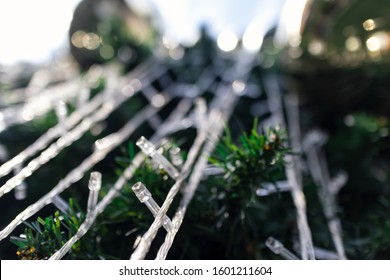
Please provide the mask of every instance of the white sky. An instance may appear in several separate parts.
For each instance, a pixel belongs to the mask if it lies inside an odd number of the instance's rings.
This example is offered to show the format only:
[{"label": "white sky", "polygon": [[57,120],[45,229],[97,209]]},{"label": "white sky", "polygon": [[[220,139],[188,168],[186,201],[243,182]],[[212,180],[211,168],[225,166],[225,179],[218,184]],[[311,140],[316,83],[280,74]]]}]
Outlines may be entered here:
[{"label": "white sky", "polygon": [[39,62],[47,59],[53,50],[57,49],[65,44],[67,31],[68,30],[73,10],[78,0],[68,0],[64,1],[54,0],[13,0],[9,1],[0,1],[0,63],[8,64],[22,60],[34,62]]},{"label": "white sky", "polygon": [[[53,51],[67,46],[67,33],[72,15],[72,11],[80,0],[13,0],[9,1],[0,1],[0,64],[11,64],[17,61],[26,61],[38,63],[49,59]],[[161,0],[150,0],[155,5],[161,16],[167,34],[174,37],[180,41],[189,42],[193,41],[197,35],[197,28],[200,23],[207,23],[211,31],[215,36],[225,29],[229,29],[240,36],[251,21],[257,18],[256,23],[260,29],[270,25],[270,22],[274,21],[284,0]]]}]

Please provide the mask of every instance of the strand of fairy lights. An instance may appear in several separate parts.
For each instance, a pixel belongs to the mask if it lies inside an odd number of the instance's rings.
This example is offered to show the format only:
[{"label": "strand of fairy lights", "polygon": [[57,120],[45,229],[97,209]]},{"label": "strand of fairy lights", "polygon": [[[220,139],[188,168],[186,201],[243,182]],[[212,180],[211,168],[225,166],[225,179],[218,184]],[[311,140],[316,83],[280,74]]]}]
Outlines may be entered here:
[{"label": "strand of fairy lights", "polygon": [[[99,214],[103,212],[106,207],[117,197],[120,191],[126,183],[128,181],[132,178],[136,169],[140,167],[145,158],[144,154],[140,151],[134,158],[130,165],[129,165],[117,180],[113,186],[108,192],[96,206],[93,211],[90,211],[87,224],[89,228],[93,223],[96,219]],[[170,132],[165,128],[172,124],[180,121],[188,111],[190,108],[190,102],[187,100],[183,100],[170,115],[166,121],[162,125],[152,138],[151,140],[155,142],[163,136],[165,132]],[[61,258],[65,254],[61,254],[51,258],[56,259]],[[80,232],[78,239],[82,237]],[[75,236],[72,241],[67,242],[73,242],[76,238]],[[83,236],[85,233],[83,230]]]},{"label": "strand of fairy lights", "polygon": [[[209,124],[200,125],[200,129],[190,150],[186,161],[177,180],[170,190],[154,221],[146,233],[142,237],[137,247],[131,256],[131,260],[140,259],[144,259],[158,231],[162,224],[164,216],[168,210],[174,198],[189,175],[190,170],[195,163],[195,160],[199,154],[201,147],[208,137],[214,141],[207,142],[213,144],[206,144],[204,153],[196,164],[197,168],[196,176],[189,188],[183,195],[188,198],[186,203],[189,203],[202,176],[203,169],[207,166],[208,156],[214,148],[221,132],[222,132],[224,123],[222,116],[229,116],[239,95],[236,94],[224,95],[224,85],[217,90],[217,96],[211,104],[211,109],[208,120]],[[166,243],[163,244],[162,254],[168,251],[175,235],[181,223],[184,214],[182,210],[178,210],[176,218],[172,221],[176,229],[169,232],[166,238]],[[236,73],[248,73],[248,64],[240,62],[237,66]]]},{"label": "strand of fairy lights", "polygon": [[157,108],[149,105],[138,113],[130,120],[118,131],[96,141],[96,150],[80,164],[71,171],[50,191],[42,197],[35,203],[29,206],[19,214],[16,217],[13,221],[0,232],[0,241],[6,237],[23,221],[24,221],[36,213],[45,206],[52,203],[53,198],[79,180],[83,177],[84,173],[91,169],[96,164],[106,157],[106,155],[128,138],[135,130],[138,127],[149,118],[158,112],[162,107]]},{"label": "strand of fairy lights", "polygon": [[[193,172],[190,177],[188,184],[183,188],[183,197],[177,210],[172,220],[174,226],[173,230],[167,233],[165,240],[158,251],[156,259],[165,259],[170,249],[176,235],[183,221],[187,209],[203,176],[203,173],[208,163],[208,159],[214,150],[223,131],[224,126],[226,122],[230,117],[237,101],[244,88],[234,88],[234,82],[231,83],[231,88],[224,87],[225,90],[222,89],[222,95],[216,99],[213,109],[209,113],[208,119],[203,118],[204,126],[206,126],[206,122],[209,122],[208,133],[208,140],[205,145],[197,162],[194,167]],[[243,57],[231,71],[242,76],[243,79],[247,78],[252,60],[247,58]],[[199,114],[201,122],[204,114]]]},{"label": "strand of fairy lights", "polygon": [[[61,150],[62,150],[77,140],[96,123],[107,118],[109,114],[113,112],[118,107],[129,98],[133,96],[137,90],[133,88],[130,90],[127,84],[126,90],[117,95],[115,89],[109,89],[112,97],[108,98],[106,93],[102,95],[102,107],[91,115],[82,119],[81,123],[65,134],[43,151],[42,151],[40,155],[32,160],[17,174],[8,180],[0,189],[0,197],[14,188],[21,182],[28,177],[41,166],[59,154]],[[26,155],[22,153],[17,156],[3,165],[4,167],[4,171],[0,169],[0,174],[6,173],[10,168],[10,166],[17,164],[26,159]],[[38,141],[39,145],[34,146],[28,150],[31,151],[35,151],[42,146],[43,142]],[[58,125],[58,133],[60,133],[64,130],[60,122]],[[144,85],[149,85],[151,80],[147,80]],[[119,84],[123,85],[123,82]],[[46,137],[45,140],[50,137]]]},{"label": "strand of fairy lights", "polygon": [[[310,259],[315,259],[314,247],[310,228],[308,222],[306,212],[306,201],[304,193],[302,189],[302,174],[300,169],[298,171],[297,160],[291,156],[287,155],[286,158],[285,171],[287,179],[291,187],[291,193],[294,205],[295,205],[297,214],[297,224],[299,236],[301,257],[305,260]],[[284,117],[280,90],[275,77],[271,76],[266,79],[266,84],[268,96],[268,102],[273,122],[278,122],[282,128],[286,128]]]}]

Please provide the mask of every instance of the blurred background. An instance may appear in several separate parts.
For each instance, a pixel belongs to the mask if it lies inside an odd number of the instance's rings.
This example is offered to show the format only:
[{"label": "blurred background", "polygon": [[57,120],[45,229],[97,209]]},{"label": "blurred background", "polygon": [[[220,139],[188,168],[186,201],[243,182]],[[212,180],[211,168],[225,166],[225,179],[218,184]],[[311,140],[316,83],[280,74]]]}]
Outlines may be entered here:
[{"label": "blurred background", "polygon": [[[226,29],[241,37],[251,22],[255,27],[267,30],[277,22],[284,0],[271,1],[239,1],[231,0],[227,3],[221,0],[207,1],[150,0],[146,1],[132,0],[130,4],[142,13],[147,13],[153,16],[156,23],[156,27],[163,34],[187,45],[194,44],[200,37],[200,26],[206,25],[211,35],[215,38]],[[17,0],[10,3],[0,2],[0,31],[4,39],[0,53],[0,64],[9,64],[20,62],[40,63],[46,62],[58,53],[68,51],[68,32],[73,13],[80,0],[60,1],[38,0],[33,3],[23,0]]]},{"label": "blurred background", "polygon": [[[132,79],[131,89],[142,88],[140,96],[125,102],[104,119],[96,123],[32,176],[12,192],[0,198],[0,228],[4,229],[17,214],[45,194],[91,153],[96,140],[118,130],[144,106],[161,102],[161,93],[168,89],[173,103],[137,131],[96,167],[104,176],[106,189],[110,187],[134,154],[134,144],[141,135],[149,136],[176,106],[179,100],[201,96],[208,102],[221,95],[220,88],[233,87],[240,97],[228,126],[233,141],[250,150],[251,155],[268,146],[248,147],[246,132],[260,131],[281,126],[286,129],[286,144],[293,152],[302,179],[300,183],[307,202],[307,217],[316,256],[320,259],[386,259],[390,258],[390,63],[390,4],[388,0],[196,0],[34,0],[0,1],[0,159],[3,164],[20,153],[52,127],[109,88],[108,82],[120,77],[135,77],[145,69],[148,86]],[[305,258],[300,251],[302,241],[296,215],[296,207],[290,197],[291,184],[282,165],[265,170],[235,177],[234,172],[244,167],[238,165],[201,183],[196,198],[170,255],[171,259],[270,259],[283,257],[271,252],[265,243],[269,236],[274,236],[300,258]],[[126,208],[140,203],[127,197],[133,195],[130,191],[122,195],[99,221],[88,237],[67,258],[128,259],[129,247],[153,220],[149,212],[135,212]],[[0,258],[11,259],[47,258],[55,249],[43,246],[52,232],[53,213],[60,207],[51,205],[38,214],[48,219],[40,224],[48,227],[44,234],[30,223],[19,227],[13,234],[14,245],[6,238],[0,245]],[[64,200],[74,199],[84,206],[89,195],[85,189],[89,179],[85,177],[64,193]],[[157,198],[163,199],[169,185],[166,180],[159,186],[157,178],[141,172],[137,177],[154,183]],[[8,168],[0,165],[1,185],[23,169],[23,162]],[[191,130],[176,136],[183,150],[188,149],[195,132]],[[267,179],[281,188],[273,192],[266,188]],[[232,155],[220,159],[226,167]],[[64,232],[58,242],[66,240],[68,232]],[[246,67],[237,72],[236,65]],[[26,235],[35,237],[26,242]],[[119,90],[126,94],[126,87]]]}]

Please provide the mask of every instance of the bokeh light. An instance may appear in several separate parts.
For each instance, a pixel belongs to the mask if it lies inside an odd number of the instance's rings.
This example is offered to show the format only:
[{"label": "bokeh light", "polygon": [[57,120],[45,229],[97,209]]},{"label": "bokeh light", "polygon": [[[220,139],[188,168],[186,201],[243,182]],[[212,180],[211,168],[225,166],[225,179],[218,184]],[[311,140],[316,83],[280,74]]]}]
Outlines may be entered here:
[{"label": "bokeh light", "polygon": [[218,46],[222,51],[229,52],[235,49],[238,43],[238,39],[236,34],[229,30],[224,30],[224,31],[220,33],[217,39],[217,44]]}]

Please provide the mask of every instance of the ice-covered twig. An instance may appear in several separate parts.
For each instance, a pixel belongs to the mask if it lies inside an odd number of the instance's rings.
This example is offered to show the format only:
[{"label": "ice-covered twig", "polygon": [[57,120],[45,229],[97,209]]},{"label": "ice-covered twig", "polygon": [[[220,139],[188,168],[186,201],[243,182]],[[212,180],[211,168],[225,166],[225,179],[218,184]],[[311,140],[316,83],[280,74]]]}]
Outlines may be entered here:
[{"label": "ice-covered twig", "polygon": [[299,260],[299,258],[290,251],[284,247],[284,245],[278,240],[272,237],[269,237],[266,241],[265,243],[266,245],[272,252],[281,256],[285,259],[288,260]]},{"label": "ice-covered twig", "polygon": [[98,194],[100,190],[101,186],[101,174],[98,172],[92,172],[90,176],[89,184],[88,186],[90,191],[89,193],[87,211],[86,217],[84,221],[80,226],[76,234],[69,239],[63,246],[50,257],[50,260],[58,260],[63,258],[69,251],[72,247],[80,238],[84,236],[92,225],[95,219],[94,216],[96,216],[96,206],[98,198]]}]

